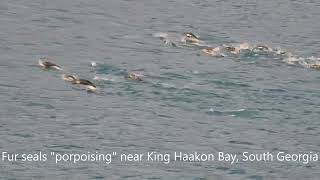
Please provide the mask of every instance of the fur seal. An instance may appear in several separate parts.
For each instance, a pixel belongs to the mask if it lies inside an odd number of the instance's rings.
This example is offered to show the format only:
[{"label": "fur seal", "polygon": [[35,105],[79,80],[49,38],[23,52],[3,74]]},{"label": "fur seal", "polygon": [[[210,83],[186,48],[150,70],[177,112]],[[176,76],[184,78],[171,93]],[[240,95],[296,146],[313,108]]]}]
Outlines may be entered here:
[{"label": "fur seal", "polygon": [[79,79],[77,76],[64,74],[63,77],[62,75],[63,80],[71,82],[72,84],[76,84],[84,86],[88,91],[92,91],[92,92],[96,91],[97,88],[95,84],[88,80],[84,79]]},{"label": "fur seal", "polygon": [[209,55],[216,57],[225,57],[225,55],[220,52],[220,48],[218,47],[215,48],[209,47],[202,49],[202,53],[203,52]]},{"label": "fur seal", "polygon": [[44,58],[40,58],[38,62],[39,65],[45,69],[51,69],[62,70],[61,66],[58,65],[50,61],[48,60],[50,59]]},{"label": "fur seal", "polygon": [[134,73],[129,73],[124,77],[129,80],[142,81],[142,79],[141,75]]}]

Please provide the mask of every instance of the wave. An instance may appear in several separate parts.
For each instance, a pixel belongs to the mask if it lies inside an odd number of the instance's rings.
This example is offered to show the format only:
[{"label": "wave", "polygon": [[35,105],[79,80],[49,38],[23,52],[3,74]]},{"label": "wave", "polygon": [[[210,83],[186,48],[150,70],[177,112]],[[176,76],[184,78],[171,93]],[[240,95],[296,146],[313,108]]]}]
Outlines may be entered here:
[{"label": "wave", "polygon": [[259,113],[259,111],[252,109],[245,109],[227,110],[215,110],[212,108],[211,108],[206,112],[208,115],[221,116],[229,116],[236,117],[247,118],[258,117]]}]

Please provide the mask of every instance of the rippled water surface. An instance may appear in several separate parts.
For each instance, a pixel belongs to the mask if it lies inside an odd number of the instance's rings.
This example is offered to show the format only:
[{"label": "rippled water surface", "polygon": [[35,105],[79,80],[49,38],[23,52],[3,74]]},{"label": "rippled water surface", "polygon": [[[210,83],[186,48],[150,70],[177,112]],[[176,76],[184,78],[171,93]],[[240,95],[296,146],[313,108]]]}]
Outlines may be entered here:
[{"label": "rippled water surface", "polygon": [[[53,151],[66,153],[107,152],[141,153],[151,151],[166,153],[175,151],[207,153],[221,151],[239,154],[244,151],[263,152],[320,153],[320,70],[312,69],[308,63],[319,64],[320,34],[320,2],[309,0],[257,1],[249,0],[231,1],[173,0],[169,1],[139,0],[77,1],[1,0],[0,8],[0,150],[17,153],[28,152],[32,153]],[[0,161],[0,179],[196,179],[320,179],[320,161],[307,164],[292,162],[242,162],[232,165],[220,162],[182,163],[171,163],[167,165],[162,163],[130,164],[115,162],[110,166],[99,163],[57,164],[53,162],[38,163],[6,162]],[[271,53],[252,53],[231,54],[223,58],[211,57],[201,52],[201,47],[180,42],[183,32],[192,32],[201,37],[205,45],[214,46],[243,43],[267,45],[275,49],[280,49],[290,55]],[[39,57],[50,57],[65,70],[95,82],[98,88],[98,93],[90,93],[62,80],[60,72],[43,70],[37,66]],[[130,71],[141,73],[145,79],[141,82],[129,81],[122,77]],[[165,43],[154,34],[166,34],[167,40],[176,44]],[[91,66],[91,62],[97,62],[96,66]],[[292,63],[292,58],[300,61]]]}]

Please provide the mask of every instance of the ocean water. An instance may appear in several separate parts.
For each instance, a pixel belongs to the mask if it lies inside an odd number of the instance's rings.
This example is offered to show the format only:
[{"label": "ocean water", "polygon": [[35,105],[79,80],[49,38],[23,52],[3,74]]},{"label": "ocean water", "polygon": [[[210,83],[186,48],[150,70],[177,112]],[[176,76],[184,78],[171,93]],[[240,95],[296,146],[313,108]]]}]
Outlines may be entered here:
[{"label": "ocean water", "polygon": [[[309,67],[319,63],[320,35],[320,2],[312,0],[255,1],[251,0],[228,1],[182,0],[158,1],[153,0],[63,1],[1,0],[0,6],[0,152],[36,154],[40,152],[79,153],[97,152],[140,153],[152,152],[165,153],[181,152],[192,153],[226,152],[239,155],[246,151],[254,153],[273,152],[320,154],[320,71]],[[63,162],[56,164],[52,160],[44,162],[24,162],[20,160],[12,162],[0,160],[0,179],[182,179],[224,180],[235,179],[320,179],[320,161],[307,163],[297,162],[240,162],[233,164],[226,162],[172,162],[168,164],[161,162],[119,162],[118,158],[109,164],[98,162],[81,162],[77,163]],[[72,73],[96,83],[98,89],[96,93],[90,93],[61,79],[62,72],[41,69],[37,64],[40,57],[48,57],[63,67],[64,72]],[[201,51],[202,46],[216,47],[225,44],[237,45],[247,42],[250,46],[267,45],[272,51],[258,52],[248,49],[236,54],[228,54],[222,58],[210,56]],[[183,43],[181,39],[184,32],[192,32],[202,39],[201,46]],[[128,71],[142,74],[143,81],[139,82],[127,80],[123,77]]]}]

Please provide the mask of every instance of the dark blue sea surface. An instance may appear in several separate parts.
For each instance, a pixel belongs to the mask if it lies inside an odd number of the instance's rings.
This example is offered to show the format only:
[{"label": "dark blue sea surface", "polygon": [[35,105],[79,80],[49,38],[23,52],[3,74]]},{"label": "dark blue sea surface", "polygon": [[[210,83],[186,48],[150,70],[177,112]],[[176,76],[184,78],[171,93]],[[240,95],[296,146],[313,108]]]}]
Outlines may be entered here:
[{"label": "dark blue sea surface", "polygon": [[[273,152],[320,154],[320,71],[311,66],[320,64],[320,1],[310,0],[257,1],[251,0],[226,1],[216,0],[160,0],[110,0],[106,1],[90,0],[67,1],[63,0],[1,0],[0,8],[0,150],[13,153],[35,153],[42,152],[79,153],[98,152],[145,153],[152,150],[161,153],[186,152],[215,153],[219,151],[240,154],[246,151],[254,153]],[[99,162],[61,163],[56,165],[54,161],[40,162],[0,161],[0,179],[136,179],[213,180],[246,179],[250,180],[279,179],[320,179],[320,161],[307,163],[297,162],[240,162],[232,165],[227,162],[172,162],[168,164],[147,162],[125,163],[116,160],[109,165]],[[91,93],[61,79],[61,71],[44,70],[38,66],[38,58],[47,57],[63,67],[64,71],[78,75],[95,83],[98,88],[97,93]],[[223,57],[210,56],[200,51],[204,46],[221,47],[225,44],[247,44],[251,47],[265,45],[273,49],[264,53],[248,49],[235,54],[230,53]],[[197,45],[187,44],[181,41],[184,32],[192,32],[201,38],[203,44]],[[142,74],[143,81],[131,81],[123,77],[130,71]]]}]

